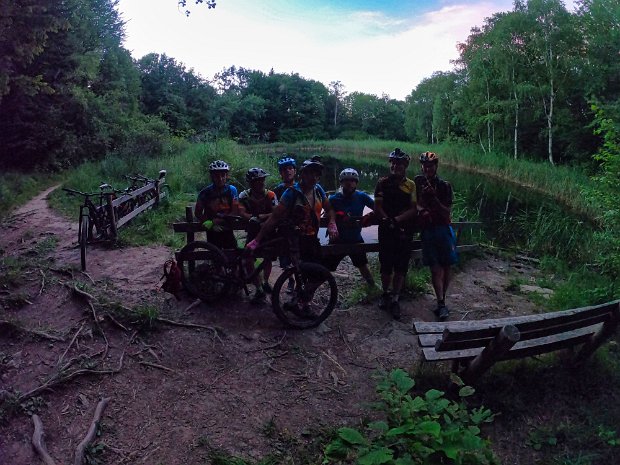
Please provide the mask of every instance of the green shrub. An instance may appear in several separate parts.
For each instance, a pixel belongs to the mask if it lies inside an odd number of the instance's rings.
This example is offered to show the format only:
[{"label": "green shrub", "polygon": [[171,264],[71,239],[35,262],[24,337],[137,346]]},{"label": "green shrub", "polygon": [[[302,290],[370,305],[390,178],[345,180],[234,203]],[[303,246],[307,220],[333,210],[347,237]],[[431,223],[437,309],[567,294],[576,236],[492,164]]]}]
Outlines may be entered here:
[{"label": "green shrub", "polygon": [[474,389],[461,383],[458,402],[444,398],[444,392],[432,389],[423,396],[412,397],[410,390],[416,385],[403,369],[394,369],[378,384],[377,389],[380,399],[379,407],[386,419],[369,423],[362,431],[349,427],[339,428],[336,437],[325,448],[323,464],[393,465],[454,463],[459,464],[495,464],[499,463],[492,452],[489,441],[480,437],[480,425],[494,421],[491,411],[482,407],[469,410],[464,399],[474,393]]}]

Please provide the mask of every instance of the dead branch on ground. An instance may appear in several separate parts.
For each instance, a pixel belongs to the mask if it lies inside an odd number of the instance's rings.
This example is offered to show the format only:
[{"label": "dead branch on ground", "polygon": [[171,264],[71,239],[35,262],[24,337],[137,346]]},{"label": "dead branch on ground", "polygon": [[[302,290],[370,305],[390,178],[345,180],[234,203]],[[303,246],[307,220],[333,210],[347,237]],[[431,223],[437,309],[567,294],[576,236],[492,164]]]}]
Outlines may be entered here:
[{"label": "dead branch on ground", "polygon": [[62,337],[58,336],[39,330],[27,328],[17,323],[6,320],[0,320],[0,327],[5,327],[15,331],[19,333],[23,333],[30,334],[46,339],[58,342],[63,342],[66,340]]}]

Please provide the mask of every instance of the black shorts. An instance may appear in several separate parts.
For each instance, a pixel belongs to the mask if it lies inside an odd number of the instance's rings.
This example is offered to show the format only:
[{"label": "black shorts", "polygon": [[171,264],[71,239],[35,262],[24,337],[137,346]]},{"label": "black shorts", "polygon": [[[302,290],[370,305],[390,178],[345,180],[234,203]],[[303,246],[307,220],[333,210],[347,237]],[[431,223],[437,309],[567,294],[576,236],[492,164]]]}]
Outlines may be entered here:
[{"label": "black shorts", "polygon": [[[365,252],[359,252],[361,253],[344,254],[332,255],[324,257],[322,261],[324,265],[331,271],[335,271],[337,267],[344,257],[349,256],[354,266],[359,268],[369,263]],[[364,243],[362,241],[355,243]],[[341,242],[335,242],[338,243],[343,243]]]},{"label": "black shorts", "polygon": [[409,264],[411,256],[411,250],[413,235],[409,232],[404,232],[398,229],[394,230],[380,227],[378,236],[379,242],[379,252],[380,274],[391,274],[395,272],[401,274],[406,274],[409,268]]},{"label": "black shorts", "polygon": [[214,231],[207,231],[207,241],[217,246],[222,249],[235,249],[238,247],[236,238],[233,231],[231,230],[229,231],[216,232]]}]

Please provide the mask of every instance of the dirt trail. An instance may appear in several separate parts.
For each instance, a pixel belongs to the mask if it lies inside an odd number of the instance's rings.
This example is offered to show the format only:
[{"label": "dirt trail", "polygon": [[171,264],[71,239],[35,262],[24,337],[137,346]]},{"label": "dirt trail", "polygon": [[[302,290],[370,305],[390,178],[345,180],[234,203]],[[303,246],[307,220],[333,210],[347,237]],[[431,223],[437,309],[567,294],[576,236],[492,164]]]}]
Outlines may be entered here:
[{"label": "dirt trail", "polygon": [[[88,278],[75,270],[73,275],[33,269],[17,287],[3,290],[3,295],[22,293],[30,304],[2,305],[0,318],[65,336],[62,343],[6,332],[0,334],[0,393],[25,392],[42,384],[57,369],[58,361],[92,355],[105,348],[99,326],[110,342],[103,368],[114,369],[124,353],[122,368],[117,374],[79,377],[40,394],[43,405],[26,404],[26,410],[37,410],[44,424],[49,452],[58,462],[67,462],[88,428],[96,404],[102,397],[112,397],[104,416],[101,440],[107,445],[99,463],[163,463],[167,465],[205,463],[208,445],[247,457],[264,457],[276,445],[309,442],[314,429],[354,423],[366,412],[367,403],[374,400],[375,372],[399,367],[412,369],[419,365],[419,352],[411,321],[432,319],[432,294],[402,300],[403,316],[399,323],[370,304],[346,308],[343,303],[319,329],[299,332],[284,330],[268,306],[251,307],[244,296],[234,296],[212,307],[201,304],[187,310],[193,299],[188,296],[178,301],[155,290],[161,274],[161,265],[173,252],[166,247],[129,247],[120,249],[88,248]],[[448,297],[454,319],[477,319],[533,312],[534,306],[523,296],[505,291],[513,276],[528,277],[534,270],[490,256],[470,259],[456,275]],[[49,237],[54,237],[57,245],[47,252],[52,268],[79,267],[79,250],[75,248],[77,226],[48,208],[46,198],[52,187],[21,208],[0,228],[0,247],[4,256],[27,257]],[[94,322],[90,308],[69,289],[79,280],[101,300],[117,300],[128,306],[147,304],[159,307],[161,316],[181,322],[217,326],[222,332],[163,325],[135,333],[133,325],[125,331],[108,319]],[[40,463],[30,444],[33,427],[30,417],[19,413],[0,426],[0,463],[19,465]],[[359,283],[357,273],[345,262],[335,275],[343,292]],[[78,332],[74,345],[69,341]]]}]

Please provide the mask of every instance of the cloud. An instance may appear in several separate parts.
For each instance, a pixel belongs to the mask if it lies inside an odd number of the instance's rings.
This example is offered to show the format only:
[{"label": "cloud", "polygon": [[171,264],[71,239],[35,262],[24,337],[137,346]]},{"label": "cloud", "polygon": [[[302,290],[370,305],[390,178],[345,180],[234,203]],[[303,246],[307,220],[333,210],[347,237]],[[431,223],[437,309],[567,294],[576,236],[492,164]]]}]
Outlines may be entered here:
[{"label": "cloud", "polygon": [[345,11],[341,9],[318,7],[312,10],[291,10],[291,2],[268,3],[256,2],[244,8],[239,0],[227,0],[214,10],[196,7],[188,19],[179,13],[171,0],[121,0],[121,8],[128,21],[126,46],[138,57],[150,52],[165,53],[208,78],[231,65],[270,72],[296,72],[305,78],[318,80],[326,85],[335,80],[341,81],[348,92],[358,91],[377,95],[388,94],[393,98],[404,99],[421,80],[434,72],[452,69],[451,60],[457,57],[456,44],[466,39],[472,27],[483,23],[484,18],[496,12],[512,9],[510,3],[485,2],[448,5],[425,14],[395,17],[380,11]]}]

